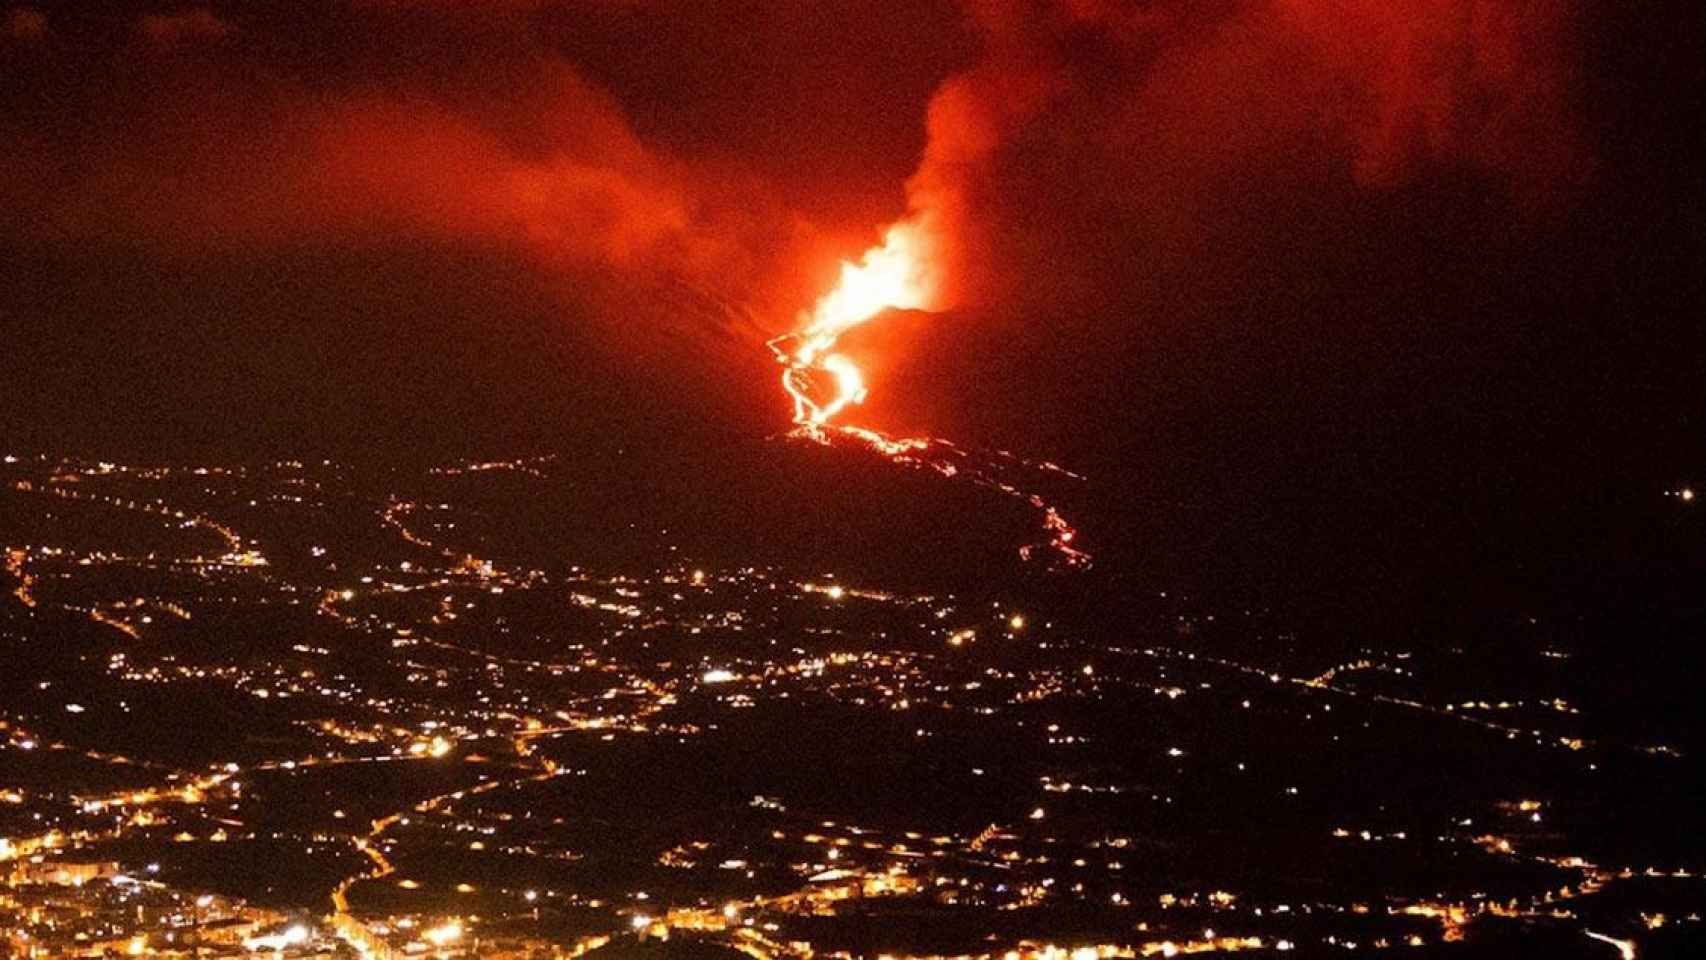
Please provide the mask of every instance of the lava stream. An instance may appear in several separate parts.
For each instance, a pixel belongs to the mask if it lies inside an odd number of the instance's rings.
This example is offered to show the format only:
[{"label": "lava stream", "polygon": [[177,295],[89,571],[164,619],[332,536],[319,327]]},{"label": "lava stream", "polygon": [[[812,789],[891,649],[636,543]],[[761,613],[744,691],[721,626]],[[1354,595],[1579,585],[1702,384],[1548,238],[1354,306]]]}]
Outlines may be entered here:
[{"label": "lava stream", "polygon": [[[794,437],[828,444],[835,435],[857,442],[902,466],[931,469],[946,477],[961,479],[1021,500],[1040,514],[1045,539],[1019,548],[1020,557],[1030,561],[1040,548],[1053,551],[1067,567],[1088,568],[1091,556],[1073,545],[1078,533],[1067,520],[1038,494],[1027,492],[1005,478],[1013,465],[1083,479],[1053,464],[1029,462],[1003,451],[995,456],[974,454],[939,438],[894,438],[870,429],[831,423],[847,406],[863,402],[868,392],[861,371],[851,358],[833,349],[842,334],[889,309],[928,309],[937,301],[937,278],[930,264],[928,235],[919,222],[903,221],[888,228],[881,244],[866,251],[857,264],[843,261],[837,286],[800,317],[800,329],[773,339],[768,344],[783,368],[781,382],[793,404]],[[824,396],[819,383],[830,388]]]},{"label": "lava stream", "polygon": [[1079,476],[1047,461],[1030,461],[1002,451],[993,456],[965,449],[945,439],[912,437],[894,438],[873,430],[845,425],[831,425],[810,430],[799,426],[791,435],[829,444],[831,434],[859,442],[901,466],[932,470],[947,478],[961,480],[1023,501],[1041,516],[1042,540],[1021,546],[1018,551],[1022,560],[1033,560],[1041,550],[1054,553],[1055,562],[1072,569],[1088,569],[1093,559],[1091,554],[1073,545],[1079,534],[1063,515],[1039,494],[1022,489],[1009,476],[1018,471],[1050,472],[1081,480]]}]

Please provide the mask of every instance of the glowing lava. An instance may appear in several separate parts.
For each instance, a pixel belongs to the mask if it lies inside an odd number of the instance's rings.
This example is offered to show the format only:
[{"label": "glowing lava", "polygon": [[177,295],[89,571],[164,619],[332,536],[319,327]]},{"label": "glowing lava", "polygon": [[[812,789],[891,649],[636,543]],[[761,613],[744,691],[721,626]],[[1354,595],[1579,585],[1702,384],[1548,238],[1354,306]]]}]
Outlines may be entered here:
[{"label": "glowing lava", "polygon": [[[903,221],[888,228],[882,244],[866,251],[857,264],[843,261],[837,286],[801,317],[801,329],[772,340],[769,345],[783,365],[782,383],[794,403],[794,422],[813,435],[847,406],[862,402],[867,392],[861,371],[850,357],[833,351],[837,340],[847,331],[887,309],[922,309],[932,304],[936,287],[923,248],[925,244],[918,225]],[[826,376],[834,390],[824,398],[817,383]]]},{"label": "glowing lava", "polygon": [[1020,488],[1011,478],[1020,473],[1051,473],[1082,480],[1050,462],[1033,463],[1004,452],[994,456],[978,454],[937,438],[893,438],[873,430],[830,422],[848,406],[862,402],[868,392],[861,371],[851,358],[834,350],[841,335],[888,309],[928,309],[937,301],[936,278],[923,229],[914,221],[903,221],[888,228],[882,244],[866,251],[857,263],[842,262],[837,286],[801,315],[799,329],[771,340],[768,344],[783,367],[782,384],[793,403],[794,436],[828,444],[835,435],[857,442],[901,466],[932,469],[946,478],[957,478],[1023,501],[1040,515],[1044,539],[1019,548],[1020,557],[1030,561],[1041,547],[1070,568],[1089,567],[1090,555],[1072,545],[1077,532],[1043,497]]}]

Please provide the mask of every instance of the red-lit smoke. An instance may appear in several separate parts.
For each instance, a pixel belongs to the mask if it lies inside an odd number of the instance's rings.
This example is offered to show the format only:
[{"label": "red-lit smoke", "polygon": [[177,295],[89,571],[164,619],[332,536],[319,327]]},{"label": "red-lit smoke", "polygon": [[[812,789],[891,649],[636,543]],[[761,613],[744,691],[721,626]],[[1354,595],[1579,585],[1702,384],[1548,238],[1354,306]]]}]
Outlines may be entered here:
[{"label": "red-lit smoke", "polygon": [[[1092,302],[1109,278],[1086,252],[1133,222],[1161,235],[1197,232],[1242,184],[1381,192],[1442,168],[1479,178],[1523,207],[1546,206],[1583,179],[1592,161],[1572,106],[1578,14],[1562,0],[1515,4],[1499,0],[1271,0],[1123,3],[1095,0],[967,0],[936,38],[857,40],[881,25],[881,12],[856,9],[800,23],[798,10],[756,17],[857,51],[831,68],[776,39],[777,54],[729,78],[715,69],[734,44],[709,7],[621,5],[621,15],[667,25],[665,46],[592,75],[563,47],[575,10],[543,2],[476,11],[440,4],[356,4],[366,38],[316,55],[291,46],[342,43],[332,35],[290,38],[289,26],[194,8],[139,15],[95,51],[81,49],[66,18],[21,5],[4,11],[6,55],[39,75],[19,87],[0,133],[0,222],[31,243],[120,242],[175,256],[248,248],[424,240],[519,252],[547,269],[589,270],[642,283],[676,282],[718,305],[717,322],[754,340],[790,329],[834,280],[825,265],[883,241],[880,225],[898,223],[929,282],[891,305],[970,308],[1016,296]],[[889,187],[892,206],[849,213],[879,191],[860,171],[910,165],[899,141],[813,143],[823,115],[853,78],[897,75],[927,99],[871,105],[870,117],[902,114],[924,130],[912,176]],[[809,185],[784,146],[793,141],[802,155],[839,157],[840,169],[812,165]],[[74,72],[95,77],[66,96],[52,88]],[[726,120],[747,111],[763,115],[761,129]],[[922,44],[903,58],[886,54],[898,42]]]}]

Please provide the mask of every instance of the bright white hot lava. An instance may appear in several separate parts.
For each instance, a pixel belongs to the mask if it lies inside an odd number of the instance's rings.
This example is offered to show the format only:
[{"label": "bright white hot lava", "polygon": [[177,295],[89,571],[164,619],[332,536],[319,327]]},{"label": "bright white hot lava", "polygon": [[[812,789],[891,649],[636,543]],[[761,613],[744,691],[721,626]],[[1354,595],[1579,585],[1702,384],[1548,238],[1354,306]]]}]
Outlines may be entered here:
[{"label": "bright white hot lava", "polygon": [[946,477],[959,478],[1021,500],[1040,515],[1044,540],[1020,547],[1020,556],[1029,561],[1043,548],[1069,567],[1088,567],[1091,555],[1073,545],[1078,533],[1041,495],[1020,488],[1011,479],[1016,470],[1045,471],[1082,479],[1049,462],[1033,463],[1004,452],[992,457],[977,454],[942,439],[913,437],[893,438],[874,430],[831,422],[849,406],[863,402],[869,392],[862,372],[853,359],[835,349],[841,335],[891,309],[931,309],[938,301],[938,279],[930,258],[927,232],[915,221],[904,221],[888,227],[882,243],[867,250],[857,262],[843,261],[836,286],[800,317],[798,329],[771,340],[768,344],[783,368],[781,382],[793,405],[794,436],[827,444],[836,435],[855,441],[901,465],[932,469]]}]

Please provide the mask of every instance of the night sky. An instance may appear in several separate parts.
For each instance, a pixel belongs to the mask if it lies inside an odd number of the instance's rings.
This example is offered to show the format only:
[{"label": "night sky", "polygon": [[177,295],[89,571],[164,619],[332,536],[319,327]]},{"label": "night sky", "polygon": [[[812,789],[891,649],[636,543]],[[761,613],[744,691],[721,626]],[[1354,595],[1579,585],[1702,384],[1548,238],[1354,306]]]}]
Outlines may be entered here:
[{"label": "night sky", "polygon": [[1565,592],[1615,566],[1634,580],[1651,571],[1639,531],[1662,522],[1663,490],[1706,479],[1700,411],[1704,169],[1692,144],[1706,82],[1706,29],[1690,7],[1548,0],[793,3],[374,3],[10,5],[0,9],[0,436],[9,450],[139,457],[420,457],[541,451],[717,450],[784,430],[787,412],[765,344],[830,285],[835,262],[874,244],[885,224],[926,210],[943,230],[944,309],[891,317],[848,339],[872,375],[873,396],[856,421],[1059,459],[1093,478],[1091,540],[1137,569],[1345,603],[1427,602],[1515,581]]}]

